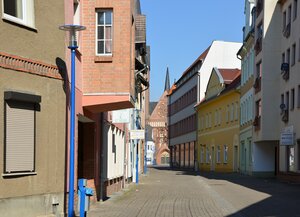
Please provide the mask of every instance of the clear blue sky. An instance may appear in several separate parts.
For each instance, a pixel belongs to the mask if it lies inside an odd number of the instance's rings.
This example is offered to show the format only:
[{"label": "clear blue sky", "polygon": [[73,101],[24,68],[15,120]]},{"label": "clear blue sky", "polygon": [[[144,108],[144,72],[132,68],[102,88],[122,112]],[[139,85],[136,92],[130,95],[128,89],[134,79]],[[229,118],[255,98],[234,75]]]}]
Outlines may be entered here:
[{"label": "clear blue sky", "polygon": [[151,62],[150,95],[150,101],[158,101],[164,90],[165,75],[167,66],[169,67],[170,79],[171,86],[174,82],[174,79],[178,80],[182,74],[206,48],[210,45],[213,40],[220,40],[227,41],[242,42],[242,28],[245,22],[244,13],[244,0],[149,0],[141,0],[141,5],[142,13],[147,16],[147,44],[151,46]]}]

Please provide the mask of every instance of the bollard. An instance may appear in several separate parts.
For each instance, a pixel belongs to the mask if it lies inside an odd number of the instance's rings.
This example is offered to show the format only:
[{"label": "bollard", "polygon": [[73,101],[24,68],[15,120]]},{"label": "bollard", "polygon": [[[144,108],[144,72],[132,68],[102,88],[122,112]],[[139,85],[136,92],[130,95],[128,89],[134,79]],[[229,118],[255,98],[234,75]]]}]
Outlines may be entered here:
[{"label": "bollard", "polygon": [[85,212],[88,211],[89,207],[89,197],[93,195],[93,190],[90,188],[86,188],[86,184],[87,180],[85,179],[79,179],[78,182],[78,189],[79,203],[79,207],[80,217],[85,217]]}]

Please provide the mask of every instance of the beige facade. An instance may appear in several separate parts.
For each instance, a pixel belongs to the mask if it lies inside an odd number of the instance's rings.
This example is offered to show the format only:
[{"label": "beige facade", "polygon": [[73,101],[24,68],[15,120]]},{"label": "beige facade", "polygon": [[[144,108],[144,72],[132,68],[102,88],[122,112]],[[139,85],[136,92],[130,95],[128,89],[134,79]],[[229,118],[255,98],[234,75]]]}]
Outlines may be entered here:
[{"label": "beige facade", "polygon": [[58,26],[64,23],[64,1],[58,1],[47,2],[41,1],[26,1],[27,12],[22,15],[13,13],[8,9],[4,9],[4,4],[9,4],[8,1],[1,1],[0,6],[2,19],[0,23],[1,32],[0,37],[1,42],[0,61],[0,140],[5,142],[0,144],[0,204],[1,216],[38,216],[61,215],[64,211],[65,163],[66,96],[64,88],[64,82],[60,73],[66,73],[57,67],[56,63],[62,63],[65,55],[64,33],[59,31]]},{"label": "beige facade", "polygon": [[[300,161],[300,126],[299,122],[300,114],[300,77],[299,73],[300,67],[300,48],[299,50],[300,40],[299,36],[300,34],[299,2],[294,0],[287,0],[285,1],[279,1],[279,12],[282,25],[279,25],[281,29],[281,45],[280,49],[281,53],[281,59],[280,63],[283,64],[277,70],[280,75],[279,82],[279,95],[276,97],[280,99],[280,107],[281,109],[277,116],[279,120],[279,129],[278,136],[280,141],[279,152],[279,177],[293,181],[299,181]],[[283,138],[287,135],[286,139]],[[286,63],[288,67],[285,67]]]}]

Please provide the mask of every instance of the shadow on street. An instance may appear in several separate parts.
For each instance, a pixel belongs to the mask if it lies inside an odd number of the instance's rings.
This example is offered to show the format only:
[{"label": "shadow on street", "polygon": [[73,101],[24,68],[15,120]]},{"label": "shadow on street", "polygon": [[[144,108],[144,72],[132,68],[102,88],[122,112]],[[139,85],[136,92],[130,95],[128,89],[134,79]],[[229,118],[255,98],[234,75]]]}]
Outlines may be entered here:
[{"label": "shadow on street", "polygon": [[[176,171],[176,175],[197,176],[205,178],[211,181],[223,181],[243,187],[258,192],[264,193],[269,195],[269,197],[263,200],[246,207],[233,214],[226,216],[229,217],[245,217],[261,217],[265,216],[272,217],[300,217],[300,184],[294,184],[282,182],[274,178],[261,178],[238,174],[239,173],[226,173],[204,172],[196,172],[192,169],[178,168],[171,168],[168,166],[152,166],[154,170]],[[231,195],[236,201],[244,199],[238,197],[242,197],[243,192],[239,195]],[[222,188],[222,185],[218,186],[215,184],[214,188]]]}]

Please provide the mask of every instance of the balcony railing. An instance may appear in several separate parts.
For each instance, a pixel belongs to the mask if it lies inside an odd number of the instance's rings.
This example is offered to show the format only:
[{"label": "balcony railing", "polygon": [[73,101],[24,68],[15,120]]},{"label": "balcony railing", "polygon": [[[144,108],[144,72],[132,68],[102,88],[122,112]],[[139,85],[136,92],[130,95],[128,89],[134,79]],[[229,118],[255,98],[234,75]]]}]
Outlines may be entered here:
[{"label": "balcony railing", "polygon": [[288,109],[284,109],[281,114],[282,116],[282,121],[286,123],[287,121],[288,123],[289,118],[289,114]]},{"label": "balcony railing", "polygon": [[283,30],[283,33],[284,37],[288,38],[290,35],[291,27],[291,23],[290,23],[288,24],[287,24]]},{"label": "balcony railing", "polygon": [[288,80],[289,78],[289,63],[282,63],[281,66],[281,71],[282,77],[284,80]]},{"label": "balcony railing", "polygon": [[260,130],[261,122],[261,116],[259,115],[260,116],[255,116],[253,123],[254,129],[256,131]]},{"label": "balcony railing", "polygon": [[254,87],[255,93],[255,94],[259,92],[261,89],[261,77],[257,77],[254,82],[253,89]]},{"label": "balcony railing", "polygon": [[256,6],[256,17],[258,17],[263,9],[263,1],[262,0],[258,0]]},{"label": "balcony railing", "polygon": [[262,37],[260,37],[262,36],[258,37],[255,43],[254,50],[255,48],[255,54],[257,55],[261,52],[262,48]]}]

